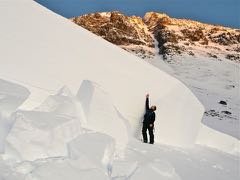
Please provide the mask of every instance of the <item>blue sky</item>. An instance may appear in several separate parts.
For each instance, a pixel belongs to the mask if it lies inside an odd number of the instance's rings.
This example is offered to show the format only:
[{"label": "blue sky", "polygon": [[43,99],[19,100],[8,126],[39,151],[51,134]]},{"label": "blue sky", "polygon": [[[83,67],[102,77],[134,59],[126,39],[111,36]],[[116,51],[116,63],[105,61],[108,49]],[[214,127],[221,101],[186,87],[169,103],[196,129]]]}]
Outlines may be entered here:
[{"label": "blue sky", "polygon": [[127,15],[131,15],[144,16],[145,13],[151,11],[159,12],[163,12],[173,17],[180,18],[187,18],[207,23],[216,24],[238,28],[240,28],[240,0],[35,0],[46,7],[63,16],[67,18],[89,13],[111,11],[115,10],[120,11]]}]

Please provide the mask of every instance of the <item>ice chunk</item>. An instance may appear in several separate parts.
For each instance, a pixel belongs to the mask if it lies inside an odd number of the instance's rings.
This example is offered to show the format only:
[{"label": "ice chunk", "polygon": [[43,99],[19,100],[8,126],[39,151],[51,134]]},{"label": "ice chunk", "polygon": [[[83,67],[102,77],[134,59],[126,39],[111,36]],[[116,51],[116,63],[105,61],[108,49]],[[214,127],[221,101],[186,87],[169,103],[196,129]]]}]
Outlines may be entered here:
[{"label": "ice chunk", "polygon": [[124,148],[128,142],[128,133],[127,126],[124,121],[124,120],[119,114],[115,108],[113,103],[108,93],[103,90],[100,86],[90,81],[89,81],[84,80],[77,94],[77,97],[81,104],[84,113],[84,117],[88,127],[93,130],[107,134],[113,137],[116,141],[116,147],[119,149],[124,149]]}]

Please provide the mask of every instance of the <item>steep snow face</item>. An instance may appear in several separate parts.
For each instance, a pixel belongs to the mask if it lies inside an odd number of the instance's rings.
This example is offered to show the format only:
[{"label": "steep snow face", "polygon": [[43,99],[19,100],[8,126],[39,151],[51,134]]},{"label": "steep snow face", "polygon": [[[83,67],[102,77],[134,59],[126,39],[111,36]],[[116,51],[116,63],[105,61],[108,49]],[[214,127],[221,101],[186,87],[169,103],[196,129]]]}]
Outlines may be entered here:
[{"label": "steep snow face", "polygon": [[[83,82],[77,94],[77,99],[80,101],[82,109],[82,118],[86,124],[86,127],[99,132],[102,132],[111,136],[116,140],[117,146],[120,149],[124,150],[128,142],[128,131],[126,123],[121,115],[114,106],[109,94],[102,89],[96,84],[92,82],[88,81],[83,81]],[[118,127],[118,131],[113,127]]]},{"label": "steep snow face", "polygon": [[141,133],[140,127],[144,110],[145,94],[150,92],[152,103],[158,105],[156,124],[156,129],[161,129],[156,134],[156,141],[181,146],[188,146],[193,144],[196,138],[203,112],[203,107],[191,91],[176,79],[144,62],[140,61],[134,56],[107,42],[85,30],[71,22],[51,12],[30,0],[18,1],[12,0],[10,4],[5,1],[0,1],[0,20],[5,23],[0,29],[1,39],[0,48],[3,50],[0,56],[0,76],[8,80],[13,80],[28,87],[31,92],[31,96],[21,108],[28,108],[32,107],[32,100],[41,104],[44,98],[66,84],[75,95],[81,83],[85,79],[89,79],[101,85],[110,95],[116,108],[130,123],[132,130],[136,137],[139,137]]}]

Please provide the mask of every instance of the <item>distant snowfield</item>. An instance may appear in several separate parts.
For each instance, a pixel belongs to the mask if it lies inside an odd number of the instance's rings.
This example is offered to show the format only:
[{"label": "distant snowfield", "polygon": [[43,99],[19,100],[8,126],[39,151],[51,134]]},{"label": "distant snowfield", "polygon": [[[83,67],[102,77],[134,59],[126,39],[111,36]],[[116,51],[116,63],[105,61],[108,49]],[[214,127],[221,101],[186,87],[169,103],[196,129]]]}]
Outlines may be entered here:
[{"label": "distant snowfield", "polygon": [[[96,36],[63,18],[42,7],[33,1],[29,0],[2,0],[0,4],[0,19],[3,24],[0,29],[0,80],[0,152],[0,179],[25,179],[29,180],[78,179],[112,179],[116,180],[125,179],[146,179],[146,177],[153,179],[193,179],[193,175],[198,176],[194,179],[238,179],[237,166],[239,156],[225,153],[195,145],[197,143],[230,153],[235,154],[239,151],[237,140],[225,134],[216,132],[201,125],[201,121],[204,110],[203,106],[188,88],[175,78]],[[139,141],[141,121],[144,110],[145,93],[150,93],[152,102],[158,106],[156,126],[156,141],[161,144],[152,145],[143,144]],[[224,141],[218,140],[223,137]],[[212,135],[211,139],[208,135]]]}]

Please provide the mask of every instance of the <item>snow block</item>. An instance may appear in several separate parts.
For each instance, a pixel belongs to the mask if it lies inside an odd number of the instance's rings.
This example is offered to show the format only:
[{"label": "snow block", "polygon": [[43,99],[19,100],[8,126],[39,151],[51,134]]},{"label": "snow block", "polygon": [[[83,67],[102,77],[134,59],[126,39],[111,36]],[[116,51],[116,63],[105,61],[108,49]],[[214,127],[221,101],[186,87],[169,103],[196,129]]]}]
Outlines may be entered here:
[{"label": "snow block", "polygon": [[49,96],[46,100],[37,110],[43,110],[41,111],[18,111],[15,115],[16,121],[12,129],[7,138],[7,141],[10,147],[14,149],[20,157],[20,159],[27,160],[35,160],[35,159],[52,157],[61,156],[65,156],[68,154],[67,147],[67,143],[76,137],[80,134],[82,130],[80,120],[77,115],[77,109],[71,97],[65,95],[59,94],[53,96]]},{"label": "snow block", "polygon": [[22,86],[0,79],[0,153],[4,151],[4,141],[6,137],[14,122],[10,117],[12,113],[16,111],[17,107],[19,107],[28,97],[30,93],[27,89]]},{"label": "snow block", "polygon": [[113,138],[107,135],[100,133],[87,133],[79,136],[69,143],[68,148],[69,146],[69,156],[70,158],[75,160],[79,159],[83,155],[87,157],[89,160],[91,162],[99,167],[104,167],[105,171],[106,170],[111,166],[111,164],[115,150],[115,142]]},{"label": "snow block", "polygon": [[82,105],[82,109],[84,114],[82,118],[84,118],[87,124],[88,128],[96,131],[104,133],[114,138],[116,142],[116,148],[120,149],[124,149],[128,142],[128,133],[127,126],[124,121],[115,108],[111,99],[108,93],[103,90],[99,85],[90,81],[84,80],[76,96]]},{"label": "snow block", "polygon": [[16,150],[19,155],[21,159],[26,160],[32,161],[40,158],[44,158],[60,156],[66,156],[68,153],[66,143],[74,138],[81,132],[81,128],[79,120],[74,118],[58,115],[56,115],[50,112],[24,111],[19,111],[16,116],[16,122],[13,127],[6,140],[10,146]]},{"label": "snow block", "polygon": [[69,89],[65,86],[64,86],[54,95],[50,95],[41,105],[34,109],[36,111],[47,112],[51,112],[56,114],[60,114],[65,116],[74,117],[79,117],[79,110],[77,104],[76,104],[77,102],[74,96]]}]

